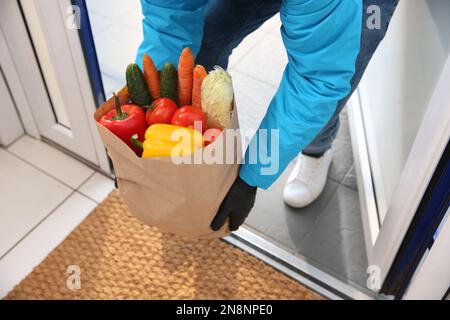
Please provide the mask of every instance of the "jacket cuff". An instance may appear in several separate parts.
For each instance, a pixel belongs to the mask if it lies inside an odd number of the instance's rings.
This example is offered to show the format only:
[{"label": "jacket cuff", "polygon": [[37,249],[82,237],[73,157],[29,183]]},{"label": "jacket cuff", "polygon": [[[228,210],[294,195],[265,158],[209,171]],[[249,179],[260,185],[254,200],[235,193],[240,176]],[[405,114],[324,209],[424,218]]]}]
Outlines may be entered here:
[{"label": "jacket cuff", "polygon": [[257,172],[258,168],[254,168],[254,166],[251,166],[244,164],[240,167],[239,177],[249,185],[255,187],[257,187],[263,189],[267,189],[272,185],[274,181],[273,177],[269,175],[267,176],[262,176]]}]

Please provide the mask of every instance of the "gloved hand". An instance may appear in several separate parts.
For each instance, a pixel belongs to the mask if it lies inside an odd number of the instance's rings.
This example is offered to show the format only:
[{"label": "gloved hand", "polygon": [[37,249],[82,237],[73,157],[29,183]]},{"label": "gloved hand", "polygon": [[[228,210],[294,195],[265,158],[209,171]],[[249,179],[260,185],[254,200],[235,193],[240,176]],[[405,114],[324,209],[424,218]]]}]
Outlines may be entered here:
[{"label": "gloved hand", "polygon": [[212,230],[217,231],[223,226],[227,218],[229,218],[229,227],[231,231],[237,230],[247,217],[254,204],[257,190],[257,188],[249,185],[238,176],[234,182],[221,204],[217,213],[211,224]]}]

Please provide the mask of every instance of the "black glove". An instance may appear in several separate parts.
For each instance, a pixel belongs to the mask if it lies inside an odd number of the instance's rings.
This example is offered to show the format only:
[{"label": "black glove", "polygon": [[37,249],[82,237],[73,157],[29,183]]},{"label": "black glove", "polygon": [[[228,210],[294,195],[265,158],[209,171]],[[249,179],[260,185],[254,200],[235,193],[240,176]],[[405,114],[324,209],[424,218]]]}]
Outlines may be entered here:
[{"label": "black glove", "polygon": [[250,186],[238,176],[234,182],[221,204],[217,213],[211,224],[212,230],[217,231],[223,226],[227,218],[229,218],[229,227],[231,231],[237,230],[247,217],[254,204],[257,190],[257,188]]}]

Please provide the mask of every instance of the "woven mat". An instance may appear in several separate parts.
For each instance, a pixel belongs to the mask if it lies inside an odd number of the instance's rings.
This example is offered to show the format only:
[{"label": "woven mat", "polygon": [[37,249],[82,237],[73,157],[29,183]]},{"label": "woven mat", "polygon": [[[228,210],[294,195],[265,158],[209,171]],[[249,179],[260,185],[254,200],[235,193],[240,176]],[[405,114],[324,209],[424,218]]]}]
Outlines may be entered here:
[{"label": "woven mat", "polygon": [[[8,295],[5,299],[321,299],[320,296],[243,251],[220,240],[193,240],[162,233],[155,228],[144,225],[130,215],[118,192],[114,191],[29,275]],[[80,289],[71,290],[66,283],[69,276],[66,269],[71,265],[77,265],[80,269]]]}]

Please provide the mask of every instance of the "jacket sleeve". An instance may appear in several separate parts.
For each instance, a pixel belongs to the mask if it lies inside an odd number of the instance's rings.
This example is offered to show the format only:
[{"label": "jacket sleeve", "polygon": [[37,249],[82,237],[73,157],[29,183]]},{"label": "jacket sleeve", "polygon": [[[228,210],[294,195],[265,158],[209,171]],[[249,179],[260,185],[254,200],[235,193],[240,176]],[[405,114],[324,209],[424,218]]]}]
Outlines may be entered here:
[{"label": "jacket sleeve", "polygon": [[[288,62],[277,92],[273,98],[256,134],[252,139],[245,157],[245,163],[241,166],[240,177],[250,185],[266,189],[275,181],[294,157],[310,143],[334,113],[338,102],[349,94],[351,87],[350,82],[355,70],[355,62],[359,52],[362,18],[362,0],[284,0],[280,12],[282,24],[281,33],[288,57]],[[251,150],[258,150],[256,157]],[[261,129],[266,129],[267,136]]]},{"label": "jacket sleeve", "polygon": [[143,53],[149,54],[156,65],[159,70],[166,61],[177,65],[181,51],[185,47],[191,47],[195,56],[199,49],[203,35],[203,31],[206,7],[208,0],[141,0],[142,12],[144,17],[142,25],[144,38],[138,50],[136,62],[142,68],[142,57]]}]

